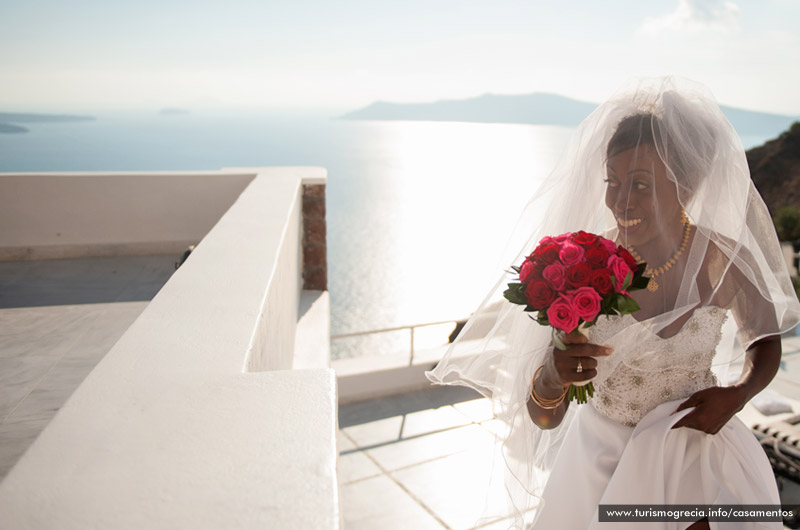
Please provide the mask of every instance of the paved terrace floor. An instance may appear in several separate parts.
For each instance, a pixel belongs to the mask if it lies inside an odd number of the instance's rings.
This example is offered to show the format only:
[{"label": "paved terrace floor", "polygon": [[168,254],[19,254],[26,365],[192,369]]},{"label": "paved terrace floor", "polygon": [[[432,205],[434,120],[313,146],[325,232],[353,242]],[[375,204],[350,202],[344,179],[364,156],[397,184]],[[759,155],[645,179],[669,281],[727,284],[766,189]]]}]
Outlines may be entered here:
[{"label": "paved terrace floor", "polygon": [[[493,467],[502,425],[493,415],[489,401],[464,387],[434,387],[429,390],[341,405],[339,409],[339,480],[346,529],[506,529],[510,520],[501,518],[505,505],[502,488],[503,468]],[[177,256],[135,256],[125,257],[0,263],[0,480],[5,475],[78,386],[146,306],[172,274]],[[796,401],[794,413],[800,412],[800,337],[788,337],[783,340],[784,365],[770,387]],[[786,497],[794,503],[800,497],[793,483],[787,483]],[[741,414],[747,424],[758,417],[751,407]]]},{"label": "paved terrace floor", "polygon": [[175,270],[175,261],[181,256],[163,255],[8,262],[0,262],[0,480],[8,472],[69,397],[139,315]]}]

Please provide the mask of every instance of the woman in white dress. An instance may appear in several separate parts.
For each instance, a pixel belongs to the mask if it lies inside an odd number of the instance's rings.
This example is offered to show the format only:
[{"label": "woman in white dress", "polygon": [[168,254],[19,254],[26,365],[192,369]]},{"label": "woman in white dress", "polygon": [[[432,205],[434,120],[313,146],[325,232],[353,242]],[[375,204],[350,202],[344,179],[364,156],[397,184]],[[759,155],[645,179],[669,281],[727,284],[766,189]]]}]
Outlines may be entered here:
[{"label": "woman in white dress", "polygon": [[[648,288],[631,294],[642,308],[631,316],[601,317],[585,336],[575,332],[566,337],[567,350],[553,349],[549,330],[535,324],[517,307],[502,301],[502,292],[512,277],[502,277],[438,366],[426,375],[435,383],[469,385],[493,400],[496,414],[508,427],[502,448],[507,471],[505,486],[516,519],[513,528],[566,529],[633,527],[632,523],[599,523],[600,504],[779,504],[777,487],[764,452],[735,414],[773,379],[782,357],[779,336],[800,321],[800,310],[767,209],[752,184],[740,140],[705,87],[670,77],[641,80],[603,104],[580,126],[563,159],[527,207],[511,244],[515,254],[510,263],[519,264],[542,237],[580,230],[601,234],[628,248],[637,261],[647,262]],[[700,517],[687,521],[634,523],[636,528],[702,529],[719,527],[715,521]],[[593,379],[595,391],[588,404],[578,405],[562,398],[568,384]],[[750,522],[724,528],[782,528],[779,522]],[[739,375],[727,371],[736,360],[744,361]]]}]

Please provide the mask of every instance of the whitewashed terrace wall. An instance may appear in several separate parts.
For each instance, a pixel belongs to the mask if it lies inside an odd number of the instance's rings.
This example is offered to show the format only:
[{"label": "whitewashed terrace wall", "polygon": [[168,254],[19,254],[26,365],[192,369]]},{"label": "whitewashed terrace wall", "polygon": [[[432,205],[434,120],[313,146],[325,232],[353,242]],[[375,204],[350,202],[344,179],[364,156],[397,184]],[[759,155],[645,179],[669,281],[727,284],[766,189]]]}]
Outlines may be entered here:
[{"label": "whitewashed terrace wall", "polygon": [[183,251],[188,245],[203,238],[253,179],[256,173],[233,170],[221,171],[173,172],[33,173],[0,173],[0,261],[29,259],[142,254]]},{"label": "whitewashed terrace wall", "polygon": [[[81,385],[0,485],[0,528],[51,529],[164,529],[341,528],[341,516],[336,473],[336,376],[326,363],[329,328],[329,304],[326,292],[300,291],[300,209],[303,184],[325,183],[324,169],[290,167],[225,170],[219,173],[112,175],[129,194],[144,202],[155,195],[145,188],[174,178],[176,189],[204,179],[192,175],[236,182],[228,190],[247,185],[182,266]],[[27,196],[40,213],[76,190],[64,184],[74,177],[89,196],[79,198],[87,204],[105,199],[97,188],[83,184],[92,181],[112,195],[123,195],[97,175],[57,175],[31,179],[32,187],[57,181],[64,194],[43,191],[39,202],[20,175],[0,176],[0,196],[5,202],[10,182],[17,197]],[[90,238],[71,237],[70,244],[90,246],[100,241],[122,250],[119,236],[111,237],[100,229],[127,231],[123,223],[105,223],[103,218],[82,218],[99,231]],[[28,238],[4,235],[3,246],[20,249],[47,246],[47,240],[35,235],[51,233],[53,225],[28,230]],[[154,240],[174,241],[175,234],[198,235],[184,230],[166,235],[154,225],[123,240],[124,244]],[[174,204],[166,203],[147,211],[155,217]],[[54,223],[72,217],[54,214]],[[200,199],[197,208],[213,208]],[[298,324],[298,307],[304,316]]]}]

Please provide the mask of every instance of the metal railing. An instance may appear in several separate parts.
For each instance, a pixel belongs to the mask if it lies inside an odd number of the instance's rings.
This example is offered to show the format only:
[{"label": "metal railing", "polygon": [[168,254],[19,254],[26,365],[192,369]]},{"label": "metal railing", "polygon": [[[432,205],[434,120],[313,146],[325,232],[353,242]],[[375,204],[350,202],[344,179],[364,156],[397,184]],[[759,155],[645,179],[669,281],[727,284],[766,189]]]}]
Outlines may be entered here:
[{"label": "metal railing", "polygon": [[412,324],[372,330],[331,335],[331,341],[348,338],[398,331],[409,330],[410,340],[410,347],[409,366],[413,365],[415,350],[415,329],[430,326],[448,324],[457,324],[467,319],[452,319],[450,320]]}]

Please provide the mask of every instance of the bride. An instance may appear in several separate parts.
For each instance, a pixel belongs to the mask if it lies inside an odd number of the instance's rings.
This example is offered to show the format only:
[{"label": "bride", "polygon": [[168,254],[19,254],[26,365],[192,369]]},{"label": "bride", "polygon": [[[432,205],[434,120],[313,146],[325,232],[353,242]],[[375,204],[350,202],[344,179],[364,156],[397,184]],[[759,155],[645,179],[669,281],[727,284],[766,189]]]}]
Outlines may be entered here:
[{"label": "bride", "polygon": [[[508,264],[519,264],[543,237],[581,230],[600,234],[626,247],[639,262],[646,263],[647,289],[631,293],[641,309],[630,316],[600,317],[586,335],[574,332],[565,338],[566,350],[553,349],[550,330],[535,323],[515,305],[502,302],[502,292],[513,277],[502,276],[438,366],[426,375],[433,383],[469,385],[492,399],[495,413],[508,428],[501,448],[507,471],[505,486],[515,518],[514,528],[555,529],[613,528],[626,523],[601,521],[603,506],[625,504],[662,505],[780,504],[776,484],[763,449],[735,414],[773,379],[782,357],[779,336],[799,322],[800,310],[768,211],[752,184],[740,139],[704,86],[669,77],[639,80],[596,109],[580,126],[560,163],[527,206],[511,241],[515,254]],[[636,523],[637,527],[699,530],[718,527],[713,518],[699,517],[684,521]],[[593,379],[594,395],[586,405],[571,404],[564,397],[569,384]],[[782,528],[781,523],[737,523],[737,528]],[[735,374],[728,369],[744,364]]]}]

